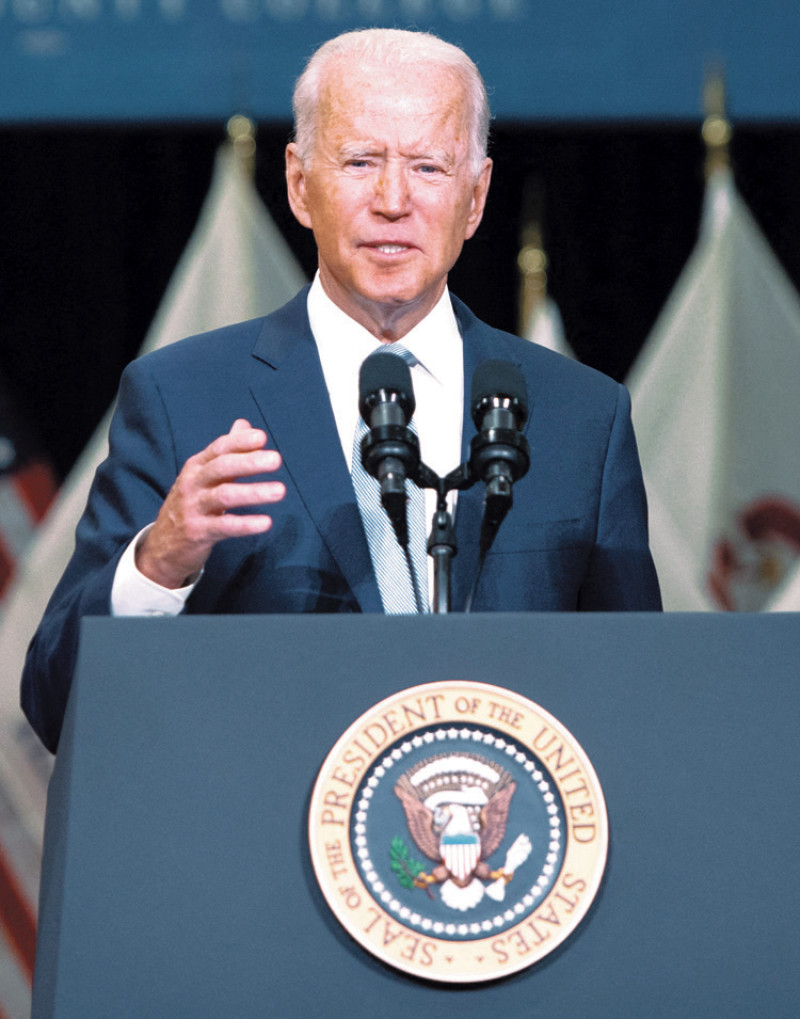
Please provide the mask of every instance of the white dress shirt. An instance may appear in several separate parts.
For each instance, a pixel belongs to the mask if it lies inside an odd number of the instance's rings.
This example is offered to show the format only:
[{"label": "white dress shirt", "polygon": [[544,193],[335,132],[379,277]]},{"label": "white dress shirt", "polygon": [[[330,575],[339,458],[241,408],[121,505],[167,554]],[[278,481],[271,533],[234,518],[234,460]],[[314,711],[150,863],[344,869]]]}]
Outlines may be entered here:
[{"label": "white dress shirt", "polygon": [[[463,403],[463,361],[462,342],[447,288],[442,297],[426,318],[402,338],[401,342],[420,362],[411,369],[416,403],[414,419],[418,434],[422,460],[442,477],[460,464]],[[327,297],[317,274],[308,294],[308,314],[345,459],[351,467],[355,427],[358,418],[359,372],[364,359],[383,345],[375,336],[348,316]],[[124,553],[117,568],[111,593],[111,609],[114,616],[147,615],[176,615],[181,611],[194,585],[175,590],[163,588],[140,573],[135,564],[135,548],[152,524],[135,537]],[[436,506],[436,492],[426,490],[426,516],[429,528]],[[433,562],[429,559],[429,591],[433,591],[432,576]],[[455,510],[455,493],[450,494],[451,512]],[[280,513],[280,502],[274,512]]]}]

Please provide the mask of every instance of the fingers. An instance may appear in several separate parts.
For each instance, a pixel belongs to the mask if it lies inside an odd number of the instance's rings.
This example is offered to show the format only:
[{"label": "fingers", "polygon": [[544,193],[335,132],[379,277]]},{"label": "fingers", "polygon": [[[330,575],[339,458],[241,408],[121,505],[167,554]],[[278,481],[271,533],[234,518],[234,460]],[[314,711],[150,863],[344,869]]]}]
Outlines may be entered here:
[{"label": "fingers", "polygon": [[189,473],[201,484],[212,485],[277,470],[283,462],[277,450],[266,449],[267,435],[262,429],[253,428],[245,419],[237,419],[228,433],[216,439],[205,449],[188,460],[181,474]]},{"label": "fingers", "polygon": [[209,458],[193,458],[185,464],[185,469],[195,475],[200,482],[212,485],[273,472],[283,464],[279,453],[273,450],[256,449],[252,451],[234,452],[221,452]]},{"label": "fingers", "polygon": [[236,419],[228,433],[215,439],[210,445],[187,461],[171,489],[151,530],[137,552],[137,565],[141,572],[163,586],[175,588],[184,585],[188,578],[199,572],[216,542],[233,537],[250,536],[266,532],[273,525],[269,514],[252,513],[242,514],[234,511],[278,503],[286,494],[283,482],[266,480],[258,476],[275,472],[283,463],[277,450],[266,449],[267,435],[262,429],[253,428],[246,419]]},{"label": "fingers", "polygon": [[197,493],[197,508],[200,513],[212,516],[226,514],[234,510],[279,502],[285,496],[285,485],[281,482],[258,482],[246,483],[233,481],[228,483],[219,483],[209,487],[201,487]]},{"label": "fingers", "polygon": [[245,419],[236,419],[228,433],[217,438],[207,447],[189,461],[197,461],[201,463],[209,462],[219,456],[231,453],[247,453],[265,449],[267,441],[267,436],[264,430],[252,427]]}]

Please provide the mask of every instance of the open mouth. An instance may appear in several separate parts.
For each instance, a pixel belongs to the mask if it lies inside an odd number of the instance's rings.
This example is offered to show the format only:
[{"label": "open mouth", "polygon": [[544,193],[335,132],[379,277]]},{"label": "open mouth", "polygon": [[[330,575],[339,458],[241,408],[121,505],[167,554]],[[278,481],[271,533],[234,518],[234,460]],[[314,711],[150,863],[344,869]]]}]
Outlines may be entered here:
[{"label": "open mouth", "polygon": [[390,255],[397,254],[401,254],[410,250],[410,246],[401,244],[385,243],[380,244],[368,245],[371,249],[380,253]]}]

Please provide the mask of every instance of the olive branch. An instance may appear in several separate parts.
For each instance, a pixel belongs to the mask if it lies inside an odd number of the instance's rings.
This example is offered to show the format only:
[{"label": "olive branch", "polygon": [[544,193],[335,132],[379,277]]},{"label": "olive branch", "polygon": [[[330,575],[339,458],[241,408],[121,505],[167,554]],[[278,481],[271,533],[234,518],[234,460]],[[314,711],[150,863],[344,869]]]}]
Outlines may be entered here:
[{"label": "olive branch", "polygon": [[417,879],[424,869],[424,863],[411,858],[409,849],[401,837],[396,836],[391,840],[390,849],[391,869],[396,875],[401,886],[408,889],[419,887]]}]

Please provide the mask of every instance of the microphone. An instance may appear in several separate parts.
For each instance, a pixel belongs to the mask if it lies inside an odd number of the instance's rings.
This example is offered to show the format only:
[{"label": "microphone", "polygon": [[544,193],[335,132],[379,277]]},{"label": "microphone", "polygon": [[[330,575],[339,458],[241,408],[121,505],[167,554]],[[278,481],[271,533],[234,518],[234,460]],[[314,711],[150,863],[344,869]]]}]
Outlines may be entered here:
[{"label": "microphone", "polygon": [[501,524],[513,503],[513,483],[521,478],[529,469],[530,459],[528,442],[520,430],[528,417],[527,393],[524,375],[514,363],[493,359],[479,365],[473,377],[471,395],[471,411],[473,420],[480,433],[471,440],[470,467],[486,484],[486,495],[480,545],[482,556],[489,549]]},{"label": "microphone", "polygon": [[408,543],[405,477],[415,478],[420,456],[418,438],[408,425],[416,407],[409,367],[399,355],[380,350],[367,357],[361,367],[359,381],[359,411],[370,430],[361,441],[361,457],[363,468],[380,482],[381,502],[391,521],[400,544],[405,547]]}]

